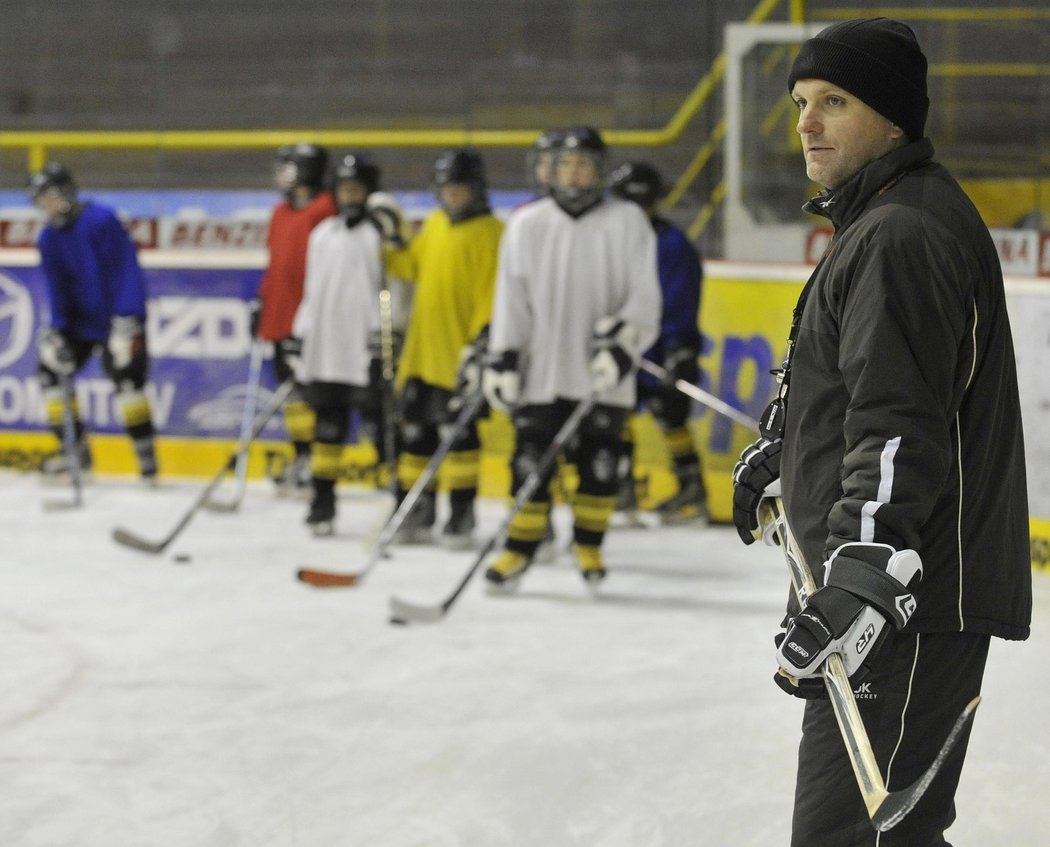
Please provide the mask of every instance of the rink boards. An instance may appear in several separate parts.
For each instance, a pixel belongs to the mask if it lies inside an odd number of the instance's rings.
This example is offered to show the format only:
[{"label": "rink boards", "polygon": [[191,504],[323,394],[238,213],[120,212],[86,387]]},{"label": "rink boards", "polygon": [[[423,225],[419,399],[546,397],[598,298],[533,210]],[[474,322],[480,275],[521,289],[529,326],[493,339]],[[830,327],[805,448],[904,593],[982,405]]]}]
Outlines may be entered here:
[{"label": "rink boards", "polygon": [[[161,470],[170,475],[209,476],[222,464],[236,440],[241,420],[250,342],[246,303],[255,293],[266,258],[265,249],[230,250],[143,250],[140,254],[149,285],[148,332],[152,366],[148,389],[158,430]],[[770,371],[782,361],[792,307],[809,272],[808,266],[710,261],[706,265],[700,324],[705,340],[700,360],[704,389],[753,417],[758,417],[775,388]],[[0,250],[0,466],[29,469],[56,446],[46,427],[36,378],[35,332],[48,319],[44,283],[34,248]],[[1010,277],[1007,285],[1025,420],[1032,514],[1050,519],[1050,442],[1043,412],[1050,407],[1050,375],[1044,363],[1050,360],[1050,280]],[[78,379],[78,401],[94,437],[92,444],[96,473],[132,474],[135,463],[119,422],[111,385],[94,360]],[[730,515],[732,465],[753,436],[744,428],[696,403],[691,426],[702,455],[713,517],[725,521]],[[649,484],[642,488],[654,502],[674,491],[666,452],[652,419],[643,415],[632,423],[640,445],[638,474]],[[483,423],[483,494],[499,495],[509,484],[506,462],[514,437],[506,418],[497,416]],[[257,477],[284,461],[283,423],[275,418],[251,452],[250,474]],[[344,457],[343,478],[347,483],[372,484],[377,456],[370,443],[349,444]],[[1050,521],[1035,521],[1037,548],[1050,552]],[[275,386],[267,368],[259,404]]]}]

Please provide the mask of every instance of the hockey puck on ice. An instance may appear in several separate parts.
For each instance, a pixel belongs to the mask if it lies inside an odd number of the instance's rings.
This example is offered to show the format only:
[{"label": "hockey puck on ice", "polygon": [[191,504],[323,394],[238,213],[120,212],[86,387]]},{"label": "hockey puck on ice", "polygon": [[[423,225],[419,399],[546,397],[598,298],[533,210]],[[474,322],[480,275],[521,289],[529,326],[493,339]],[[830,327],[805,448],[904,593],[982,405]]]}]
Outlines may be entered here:
[{"label": "hockey puck on ice", "polygon": [[395,616],[389,617],[389,623],[393,625],[403,626],[407,625],[407,621],[401,618]]},{"label": "hockey puck on ice", "polygon": [[192,557],[188,554],[183,553],[181,554],[177,554],[173,556],[173,561],[177,563],[183,564],[187,564],[192,561]]}]

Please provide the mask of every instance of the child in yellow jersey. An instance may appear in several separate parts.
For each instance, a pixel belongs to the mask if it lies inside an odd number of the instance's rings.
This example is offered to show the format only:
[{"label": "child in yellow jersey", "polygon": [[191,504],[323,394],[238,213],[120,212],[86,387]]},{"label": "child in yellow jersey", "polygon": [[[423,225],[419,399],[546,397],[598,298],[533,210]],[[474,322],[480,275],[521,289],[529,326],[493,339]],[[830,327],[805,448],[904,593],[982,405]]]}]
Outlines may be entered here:
[{"label": "child in yellow jersey", "polygon": [[[439,426],[449,419],[449,404],[457,392],[477,390],[476,380],[460,379],[460,373],[475,372],[485,341],[492,308],[498,252],[503,225],[490,211],[483,160],[476,150],[465,148],[446,151],[434,163],[434,183],[440,207],[426,218],[419,233],[406,248],[387,253],[388,272],[415,283],[413,304],[397,375],[402,438],[397,470],[399,500],[403,498],[422,473],[439,445]],[[450,516],[441,534],[449,546],[460,548],[471,545],[475,524],[474,503],[477,492],[480,444],[475,421],[461,435],[447,457],[444,473],[450,489]],[[429,540],[436,517],[436,490],[432,487],[418,502],[394,539],[399,543],[419,543]]]}]

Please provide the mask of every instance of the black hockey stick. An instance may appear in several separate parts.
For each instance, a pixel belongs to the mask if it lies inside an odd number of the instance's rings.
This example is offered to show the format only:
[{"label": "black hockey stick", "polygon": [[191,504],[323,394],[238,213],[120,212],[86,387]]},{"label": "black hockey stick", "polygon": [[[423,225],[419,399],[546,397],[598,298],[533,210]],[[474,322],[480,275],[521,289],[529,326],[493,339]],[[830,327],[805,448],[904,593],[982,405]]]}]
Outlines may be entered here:
[{"label": "black hockey stick", "polygon": [[[683,379],[676,379],[671,383],[677,389],[691,398],[753,431],[757,432],[759,427],[758,421],[712,394]],[[665,382],[669,381],[670,375],[666,369],[655,363],[643,358],[638,365],[640,369]]]},{"label": "black hockey stick", "polygon": [[438,447],[420,476],[406,494],[404,499],[386,521],[362,568],[355,572],[345,572],[306,567],[298,569],[297,580],[318,588],[351,587],[360,584],[382,557],[400,527],[437,473],[441,464],[457,439],[479,413],[485,401],[484,395],[479,389],[468,400],[453,423],[445,433]]},{"label": "black hockey stick", "polygon": [[76,429],[74,381],[71,375],[63,374],[58,377],[63,399],[62,424],[62,447],[68,466],[73,496],[72,501],[56,500],[45,500],[44,505],[45,510],[55,510],[79,508],[83,505],[83,489],[82,470]]},{"label": "black hockey stick", "polygon": [[[257,409],[257,401],[261,378],[264,343],[259,340],[253,340],[250,353],[249,370],[246,385],[239,440],[242,441],[249,437]],[[235,478],[235,486],[232,498],[224,501],[208,498],[204,503],[205,508],[219,512],[233,512],[238,510],[245,495],[247,484],[248,450],[240,452],[236,460],[234,472]]]},{"label": "black hockey stick", "polygon": [[[977,697],[970,701],[957,719],[934,761],[912,785],[897,791],[888,791],[878,766],[852,691],[841,656],[832,652],[820,670],[866,807],[873,826],[878,832],[887,831],[896,825],[913,809],[925,792],[971,721],[981,698]],[[762,525],[767,529],[772,528],[779,539],[788,565],[794,590],[801,606],[816,589],[813,576],[788,525],[781,497],[770,497],[763,500],[760,508]]]},{"label": "black hockey stick", "polygon": [[240,439],[235,449],[226,462],[166,536],[156,541],[144,538],[135,533],[120,527],[114,528],[112,535],[113,540],[120,544],[153,554],[159,554],[178,536],[208,499],[229,471],[234,467],[239,456],[250,448],[251,444],[281,407],[296,384],[293,378],[282,383],[272,396],[267,406],[256,416],[254,425],[246,437]]},{"label": "black hockey stick", "polygon": [[490,553],[505,542],[512,521],[543,482],[545,475],[569,440],[574,436],[584,418],[594,406],[595,399],[593,395],[580,401],[561,427],[532,470],[524,480],[516,495],[509,511],[499,528],[487,541],[470,567],[447,598],[437,605],[419,605],[402,600],[395,596],[390,599],[391,614],[390,623],[404,624],[415,622],[433,623],[443,619]]}]

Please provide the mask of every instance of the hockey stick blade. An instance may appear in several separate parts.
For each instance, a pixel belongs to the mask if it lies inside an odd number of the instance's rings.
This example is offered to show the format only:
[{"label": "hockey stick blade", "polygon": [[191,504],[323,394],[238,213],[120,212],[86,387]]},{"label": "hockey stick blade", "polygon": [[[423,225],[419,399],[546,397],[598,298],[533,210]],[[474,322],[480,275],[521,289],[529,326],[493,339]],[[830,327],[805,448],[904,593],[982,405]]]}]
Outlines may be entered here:
[{"label": "hockey stick blade", "polygon": [[969,702],[957,719],[934,761],[923,775],[906,789],[887,793],[875,812],[871,816],[871,822],[877,831],[882,832],[889,830],[901,821],[914,808],[936,776],[973,718],[975,711],[981,700],[979,695]]},{"label": "hockey stick blade", "polygon": [[112,537],[114,541],[122,545],[145,552],[156,554],[161,553],[168,545],[172,539],[171,537],[155,542],[141,537],[121,527],[116,527],[112,532]]},{"label": "hockey stick blade", "polygon": [[65,511],[80,508],[84,505],[78,497],[71,501],[52,499],[43,501],[43,509],[46,511]]},{"label": "hockey stick blade", "polygon": [[232,513],[238,511],[241,505],[242,499],[238,498],[228,502],[218,501],[209,499],[202,504],[204,508],[211,512],[222,513]]},{"label": "hockey stick blade", "polygon": [[305,567],[298,570],[296,576],[298,580],[308,585],[318,588],[351,587],[358,585],[360,575],[356,573],[345,573]]},{"label": "hockey stick blade", "polygon": [[394,596],[390,598],[391,622],[400,624],[417,623],[435,623],[441,620],[447,612],[448,606],[444,604],[433,606],[424,606],[408,602]]}]

